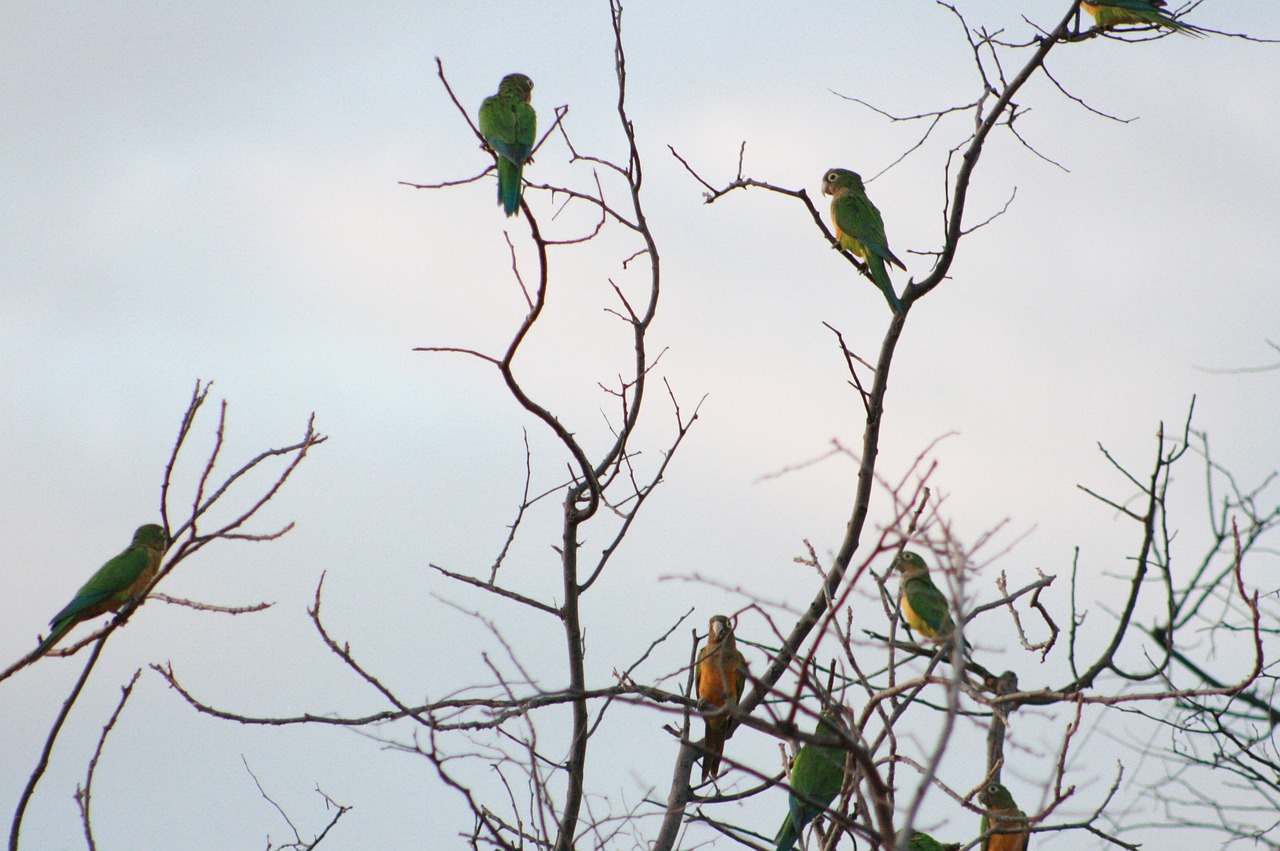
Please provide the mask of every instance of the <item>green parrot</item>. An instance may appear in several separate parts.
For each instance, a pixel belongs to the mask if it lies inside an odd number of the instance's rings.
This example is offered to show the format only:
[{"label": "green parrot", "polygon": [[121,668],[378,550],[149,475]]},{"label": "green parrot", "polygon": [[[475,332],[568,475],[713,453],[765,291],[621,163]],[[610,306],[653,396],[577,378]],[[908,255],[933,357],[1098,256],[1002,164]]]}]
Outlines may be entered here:
[{"label": "green parrot", "polygon": [[479,129],[486,142],[497,156],[498,166],[498,201],[503,207],[507,216],[515,215],[519,208],[522,192],[522,172],[524,164],[530,160],[536,134],[536,114],[530,103],[533,81],[523,74],[513,73],[504,77],[500,83],[498,92],[483,101],[479,113]]},{"label": "green parrot", "polygon": [[[791,766],[790,779],[789,811],[776,837],[776,851],[791,851],[799,842],[805,827],[826,809],[839,793],[844,780],[845,750],[839,746],[825,747],[807,743],[800,748]],[[842,733],[837,725],[835,709],[828,708],[821,714],[815,729],[815,736],[839,737]]]},{"label": "green parrot", "polygon": [[960,843],[944,844],[940,843],[926,833],[918,831],[913,831],[907,846],[908,851],[958,851]]},{"label": "green parrot", "polygon": [[822,193],[832,196],[831,217],[840,245],[865,261],[875,284],[882,292],[895,313],[901,313],[901,304],[895,293],[886,268],[886,262],[894,264],[905,270],[905,264],[889,250],[881,213],[868,198],[860,174],[845,169],[833,168],[824,175]]},{"label": "green parrot", "polygon": [[1178,21],[1161,10],[1166,4],[1165,0],[1100,0],[1096,3],[1082,0],[1080,7],[1093,16],[1099,29],[1126,24],[1162,26],[1183,34],[1200,37],[1206,34],[1201,28]]},{"label": "green parrot", "polygon": [[38,646],[32,661],[46,653],[77,623],[110,611],[117,611],[131,598],[145,590],[158,571],[167,543],[166,531],[159,525],[148,524],[138,528],[129,547],[106,563],[81,587],[72,600],[50,622],[53,631]]},{"label": "green parrot", "polygon": [[992,834],[982,840],[982,851],[1029,851],[1029,827],[1026,822],[1010,821],[1008,817],[1025,817],[1025,813],[1018,808],[1007,788],[997,782],[991,782],[979,794],[979,799],[988,812],[982,816],[981,831],[984,835],[991,828],[1024,828],[1021,832]]},{"label": "green parrot", "polygon": [[954,632],[954,623],[949,610],[947,599],[931,580],[928,568],[922,558],[914,552],[904,551],[895,561],[894,567],[901,575],[899,598],[900,610],[908,625],[923,637],[939,643],[949,640]]}]

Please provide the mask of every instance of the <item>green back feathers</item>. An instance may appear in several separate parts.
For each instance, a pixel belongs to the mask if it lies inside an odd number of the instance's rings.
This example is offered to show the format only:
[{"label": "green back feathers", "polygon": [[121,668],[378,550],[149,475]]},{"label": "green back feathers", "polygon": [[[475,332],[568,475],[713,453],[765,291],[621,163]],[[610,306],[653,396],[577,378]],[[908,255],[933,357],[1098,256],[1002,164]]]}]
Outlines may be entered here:
[{"label": "green back feathers", "polygon": [[846,248],[865,259],[865,250],[869,249],[883,260],[905,268],[901,261],[889,250],[882,215],[867,195],[862,179],[858,173],[846,169],[834,168],[825,173],[822,193],[832,196],[832,219],[838,230],[855,245],[845,244]]},{"label": "green back feathers", "polygon": [[479,129],[486,142],[498,157],[498,200],[508,216],[515,214],[519,206],[522,190],[522,168],[531,156],[536,135],[536,114],[529,102],[533,86],[531,79],[524,74],[514,73],[503,77],[497,93],[486,98],[482,103],[479,114]]},{"label": "green back feathers", "polygon": [[866,261],[871,277],[895,312],[901,312],[901,304],[893,289],[886,267],[886,262],[905,268],[904,264],[889,249],[882,216],[867,195],[860,175],[847,169],[833,168],[824,174],[822,192],[832,197],[831,216],[837,237],[842,247]]},{"label": "green back feathers", "polygon": [[925,833],[917,830],[913,831],[907,845],[907,851],[957,851],[959,844],[952,844],[944,845]]},{"label": "green back feathers", "polygon": [[137,529],[129,547],[100,567],[78,591],[70,602],[51,619],[52,632],[37,648],[37,655],[45,653],[77,623],[109,611],[116,611],[131,597],[145,590],[157,573],[168,542],[164,528],[155,524],[146,524]]},{"label": "green back feathers", "polygon": [[[806,826],[827,808],[839,793],[844,782],[845,748],[838,746],[823,746],[807,743],[800,748],[791,767],[790,782],[792,789],[788,801],[789,811],[776,837],[776,851],[789,851],[798,843]],[[827,708],[820,717],[813,734],[822,737],[838,737],[842,735],[835,711]]]},{"label": "green back feathers", "polygon": [[1083,2],[1080,6],[1093,16],[1098,27],[1105,28],[1118,25],[1161,26],[1186,35],[1200,37],[1206,34],[1201,28],[1181,22],[1164,12],[1162,7],[1166,6],[1165,0],[1099,0],[1099,2]]},{"label": "green back feathers", "polygon": [[[148,523],[137,530],[129,547],[103,565],[79,590],[71,602],[52,619],[51,623],[56,629],[60,621],[68,619],[80,620],[116,608],[130,596],[140,591],[154,576],[167,543],[163,527]],[[101,609],[103,603],[114,604]],[[83,613],[93,609],[98,609],[88,614]]]},{"label": "green back feathers", "polygon": [[919,555],[910,551],[904,551],[895,562],[894,567],[901,575],[899,603],[903,616],[911,627],[925,637],[935,641],[948,640],[954,631],[954,624],[945,595],[935,586],[930,577],[928,567]]}]

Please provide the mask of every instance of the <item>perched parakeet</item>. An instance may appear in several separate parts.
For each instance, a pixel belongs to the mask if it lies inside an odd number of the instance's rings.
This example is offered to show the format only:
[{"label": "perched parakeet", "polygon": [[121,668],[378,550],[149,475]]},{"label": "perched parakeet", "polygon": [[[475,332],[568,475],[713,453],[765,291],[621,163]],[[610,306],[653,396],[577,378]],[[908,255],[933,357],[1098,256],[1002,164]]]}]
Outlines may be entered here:
[{"label": "perched parakeet", "polygon": [[949,610],[947,599],[931,580],[928,568],[922,558],[914,552],[905,551],[895,561],[894,568],[900,572],[899,604],[902,615],[913,630],[926,638],[939,643],[949,640],[954,632],[954,623]]},{"label": "perched parakeet", "polygon": [[708,640],[698,655],[696,666],[696,686],[700,707],[706,711],[704,747],[709,751],[702,758],[702,782],[717,777],[726,739],[732,734],[732,719],[721,713],[727,707],[736,706],[742,696],[748,673],[747,665],[741,652],[737,650],[732,624],[725,615],[716,615],[710,618]]},{"label": "perched parakeet", "polygon": [[926,833],[919,831],[913,831],[907,846],[908,851],[957,851],[960,847],[960,843],[944,844],[940,843]]},{"label": "perched parakeet", "polygon": [[1021,829],[1020,832],[993,834],[985,837],[982,841],[982,851],[1029,851],[1029,825],[1024,821],[1011,821],[1008,817],[1024,817],[1025,813],[1018,808],[1008,790],[999,782],[991,782],[979,794],[979,800],[987,810],[981,821],[981,830],[984,834],[991,828]]},{"label": "perched parakeet", "polygon": [[51,620],[52,632],[38,647],[34,659],[44,654],[77,623],[110,611],[117,611],[131,598],[142,592],[155,577],[168,544],[164,528],[158,525],[148,524],[138,528],[129,547],[106,563],[81,587],[72,600]]},{"label": "perched parakeet", "polygon": [[[825,747],[807,743],[800,748],[791,766],[790,779],[789,811],[776,837],[776,851],[791,851],[797,845],[806,826],[826,809],[840,792],[844,781],[845,750],[837,746]],[[834,709],[826,709],[821,715],[815,729],[815,736],[836,737],[841,735]]]},{"label": "perched parakeet", "polygon": [[522,191],[522,171],[532,152],[536,134],[536,114],[530,103],[533,84],[530,78],[520,73],[514,73],[503,77],[497,93],[483,100],[479,114],[479,126],[481,134],[498,158],[498,200],[508,216],[516,215],[519,207]]},{"label": "perched parakeet", "polygon": [[1199,37],[1206,33],[1201,28],[1178,21],[1161,10],[1166,4],[1165,0],[1099,0],[1099,2],[1089,2],[1082,0],[1080,7],[1093,16],[1098,27],[1103,28],[1125,24],[1162,26],[1187,35]]},{"label": "perched parakeet", "polygon": [[868,198],[860,175],[847,169],[833,168],[826,173],[823,180],[822,193],[832,196],[831,216],[838,240],[843,247],[865,261],[876,285],[882,292],[895,313],[901,313],[901,304],[895,293],[886,268],[886,261],[905,269],[905,264],[889,250],[881,213]]}]

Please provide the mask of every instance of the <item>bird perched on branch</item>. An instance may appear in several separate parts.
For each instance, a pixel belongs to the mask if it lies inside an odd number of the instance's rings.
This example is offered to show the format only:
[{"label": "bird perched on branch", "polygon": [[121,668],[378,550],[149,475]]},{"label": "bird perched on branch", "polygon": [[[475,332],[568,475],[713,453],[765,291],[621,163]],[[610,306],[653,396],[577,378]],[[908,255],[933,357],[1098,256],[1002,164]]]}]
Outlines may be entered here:
[{"label": "bird perched on branch", "polygon": [[[843,784],[846,750],[839,746],[821,746],[807,742],[800,749],[792,763],[790,777],[789,811],[776,837],[776,851],[791,851],[799,842],[805,827],[826,809],[840,792]],[[813,735],[823,737],[840,737],[841,733],[834,707],[823,710]]]},{"label": "bird perched on branch", "polygon": [[946,642],[952,638],[955,629],[946,598],[931,579],[928,567],[919,555],[910,551],[904,551],[895,560],[894,567],[900,574],[899,604],[901,612],[908,625],[916,632],[928,639],[938,643]]},{"label": "bird perched on branch", "polygon": [[168,543],[165,531],[160,525],[148,524],[138,528],[129,547],[103,565],[79,590],[74,597],[50,622],[52,630],[49,636],[40,643],[31,661],[46,653],[76,624],[104,613],[117,611],[127,602],[144,591],[156,575]]},{"label": "bird perched on branch", "polygon": [[979,800],[987,810],[981,821],[981,830],[983,834],[992,829],[1021,829],[1017,832],[991,834],[982,839],[982,851],[1028,851],[1030,832],[1028,822],[1013,820],[1025,818],[1025,813],[1018,808],[1007,788],[997,782],[991,782],[979,794]]},{"label": "bird perched on branch", "polygon": [[1198,37],[1204,36],[1207,32],[1198,27],[1178,21],[1161,10],[1166,4],[1165,0],[1099,0],[1099,2],[1089,2],[1082,0],[1080,7],[1093,16],[1098,29],[1127,24],[1140,25],[1153,25],[1167,28],[1183,34]]},{"label": "bird perched on branch", "polygon": [[705,731],[704,746],[708,752],[702,756],[702,782],[715,778],[718,774],[726,739],[732,734],[733,721],[723,710],[736,706],[741,698],[748,674],[746,662],[741,652],[737,650],[732,623],[725,615],[714,615],[709,622],[708,641],[697,656],[696,671],[696,687],[700,707],[705,713]]},{"label": "bird perched on branch", "polygon": [[479,129],[486,142],[497,156],[498,174],[498,202],[502,205],[507,216],[515,215],[519,209],[522,193],[522,172],[524,164],[530,160],[536,135],[536,114],[530,104],[533,82],[525,74],[513,73],[504,77],[500,83],[498,92],[483,101],[479,113]]},{"label": "bird perched on branch", "polygon": [[822,193],[832,196],[831,219],[841,246],[865,261],[874,282],[881,291],[895,313],[901,313],[901,306],[888,275],[886,263],[892,263],[905,270],[905,265],[889,249],[881,213],[867,196],[860,174],[845,169],[834,168],[825,173],[822,186]]}]

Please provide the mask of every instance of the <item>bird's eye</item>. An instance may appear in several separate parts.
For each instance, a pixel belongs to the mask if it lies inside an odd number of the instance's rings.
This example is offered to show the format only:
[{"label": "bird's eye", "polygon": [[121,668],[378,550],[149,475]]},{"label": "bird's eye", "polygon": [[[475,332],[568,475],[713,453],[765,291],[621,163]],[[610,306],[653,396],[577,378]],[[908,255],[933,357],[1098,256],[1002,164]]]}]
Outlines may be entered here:
[{"label": "bird's eye", "polygon": [[836,175],[834,171],[829,171],[824,178],[826,182],[834,182],[836,179]]}]

